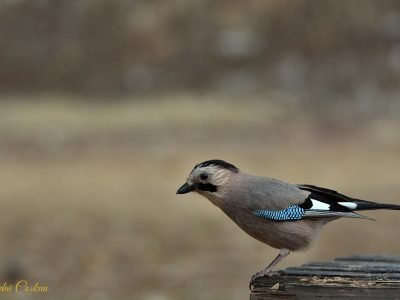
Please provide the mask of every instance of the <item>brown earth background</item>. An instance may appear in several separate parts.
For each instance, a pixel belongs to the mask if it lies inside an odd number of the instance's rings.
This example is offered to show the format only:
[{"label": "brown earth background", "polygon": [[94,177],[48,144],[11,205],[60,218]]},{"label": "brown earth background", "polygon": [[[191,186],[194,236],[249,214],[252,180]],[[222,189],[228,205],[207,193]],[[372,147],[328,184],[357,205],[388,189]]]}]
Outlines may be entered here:
[{"label": "brown earth background", "polygon": [[[48,285],[48,294],[0,293],[0,299],[122,299],[154,300],[209,299],[248,299],[248,278],[274,258],[277,251],[248,237],[207,200],[195,195],[176,196],[175,192],[195,163],[212,158],[224,159],[251,173],[279,178],[295,183],[310,183],[336,189],[359,198],[400,204],[400,3],[396,1],[282,1],[136,1],[112,0],[82,1],[8,0],[0,4],[0,284],[22,278]],[[394,210],[367,213],[378,221],[340,220],[328,225],[313,246],[306,252],[292,254],[282,263],[282,267],[358,253],[400,255],[400,214]]]}]

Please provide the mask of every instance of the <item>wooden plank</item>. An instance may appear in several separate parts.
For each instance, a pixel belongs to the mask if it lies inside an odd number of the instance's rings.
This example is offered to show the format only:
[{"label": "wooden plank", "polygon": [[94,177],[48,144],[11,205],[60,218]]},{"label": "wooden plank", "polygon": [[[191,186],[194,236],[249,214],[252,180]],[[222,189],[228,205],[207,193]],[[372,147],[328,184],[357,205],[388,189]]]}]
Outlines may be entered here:
[{"label": "wooden plank", "polygon": [[341,257],[329,262],[313,262],[297,267],[293,267],[280,271],[277,275],[259,278],[255,283],[250,296],[250,300],[279,299],[319,299],[323,298],[334,299],[344,299],[348,298],[357,299],[400,299],[400,257],[358,255],[354,255],[349,257]]},{"label": "wooden plank", "polygon": [[330,262],[312,262],[302,265],[305,266],[347,266],[351,265],[356,266],[369,266],[390,267],[394,267],[398,268],[400,264],[393,263],[389,262],[377,262],[357,261],[334,261]]},{"label": "wooden plank", "polygon": [[400,263],[400,258],[399,256],[379,255],[371,255],[359,254],[355,254],[347,257],[339,257],[334,260],[337,261],[358,261],[377,262],[385,262]]},{"label": "wooden plank", "polygon": [[331,299],[358,298],[372,297],[374,299],[400,299],[400,281],[396,283],[392,282],[369,280],[362,280],[348,279],[340,277],[335,277],[327,278],[315,276],[311,277],[287,277],[283,276],[278,279],[272,277],[264,279],[262,283],[264,289],[259,287],[254,289],[250,298],[251,300],[272,299],[312,299],[312,297],[320,298],[322,297]]},{"label": "wooden plank", "polygon": [[399,271],[386,268],[378,268],[374,269],[373,267],[358,269],[351,267],[347,268],[323,267],[306,267],[302,269],[293,269],[282,272],[285,275],[299,274],[298,272],[312,273],[317,271],[327,276],[337,276],[331,274],[335,273],[339,273],[348,274],[353,273],[357,276],[363,276],[363,274],[369,274],[372,276],[376,276],[395,277],[400,275]]}]

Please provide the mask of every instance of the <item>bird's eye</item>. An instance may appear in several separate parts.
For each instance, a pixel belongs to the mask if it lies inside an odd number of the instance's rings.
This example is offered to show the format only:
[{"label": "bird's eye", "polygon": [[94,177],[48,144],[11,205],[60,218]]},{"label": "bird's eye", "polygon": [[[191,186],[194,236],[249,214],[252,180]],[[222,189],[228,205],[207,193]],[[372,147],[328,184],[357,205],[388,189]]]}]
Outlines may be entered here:
[{"label": "bird's eye", "polygon": [[207,180],[209,176],[207,173],[201,173],[200,175],[200,179],[203,180]]}]

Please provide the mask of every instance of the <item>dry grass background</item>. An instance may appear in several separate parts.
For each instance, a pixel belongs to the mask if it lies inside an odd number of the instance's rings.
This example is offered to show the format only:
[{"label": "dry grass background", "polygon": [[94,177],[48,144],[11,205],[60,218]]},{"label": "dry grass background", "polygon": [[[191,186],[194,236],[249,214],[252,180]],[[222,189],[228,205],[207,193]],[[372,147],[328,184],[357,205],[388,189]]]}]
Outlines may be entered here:
[{"label": "dry grass background", "polygon": [[[195,195],[176,196],[175,192],[195,163],[212,158],[226,159],[248,172],[280,178],[296,183],[311,183],[337,189],[357,197],[385,202],[400,203],[400,118],[367,118],[331,104],[322,112],[307,113],[293,105],[261,99],[246,101],[219,96],[171,95],[162,97],[150,96],[101,104],[76,101],[67,97],[44,96],[27,102],[12,98],[0,101],[0,212],[0,245],[2,276],[5,281],[14,273],[49,285],[50,291],[47,295],[35,295],[33,299],[146,299],[153,300],[182,299],[247,299],[249,292],[247,287],[250,276],[263,267],[275,256],[277,251],[250,238],[205,199]],[[308,252],[291,254],[280,267],[292,266],[312,260],[322,260],[355,253],[374,253],[398,255],[400,251],[400,213],[395,211],[367,213],[379,221],[340,220],[327,226],[321,237]]]}]

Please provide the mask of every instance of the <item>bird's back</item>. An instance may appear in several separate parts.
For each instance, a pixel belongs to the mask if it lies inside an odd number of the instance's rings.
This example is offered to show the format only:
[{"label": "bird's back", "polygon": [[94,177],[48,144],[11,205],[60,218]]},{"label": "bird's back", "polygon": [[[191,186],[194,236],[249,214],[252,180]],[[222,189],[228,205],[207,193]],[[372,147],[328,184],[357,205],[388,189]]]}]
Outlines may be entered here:
[{"label": "bird's back", "polygon": [[230,185],[227,197],[226,205],[230,205],[242,207],[246,207],[251,210],[264,209],[278,210],[287,208],[289,206],[295,204],[301,204],[308,197],[309,192],[301,190],[295,185],[276,179],[244,173],[239,173],[232,184]]}]

